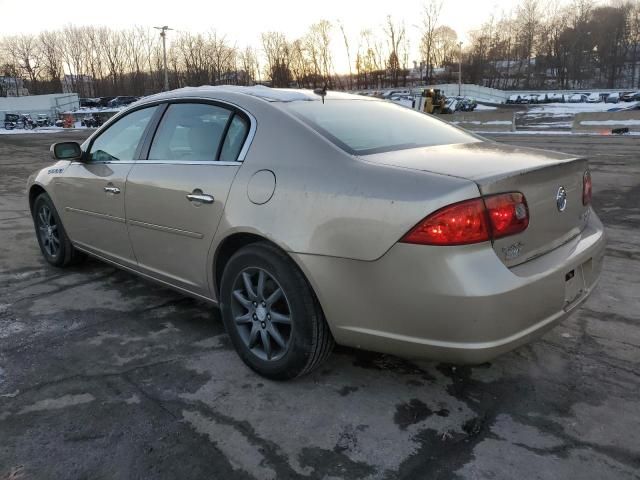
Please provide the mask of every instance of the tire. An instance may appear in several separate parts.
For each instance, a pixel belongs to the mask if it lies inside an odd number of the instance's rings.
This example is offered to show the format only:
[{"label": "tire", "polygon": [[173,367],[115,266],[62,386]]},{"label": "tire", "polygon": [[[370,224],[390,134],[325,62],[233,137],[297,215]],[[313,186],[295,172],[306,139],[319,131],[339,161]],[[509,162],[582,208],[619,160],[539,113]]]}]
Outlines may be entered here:
[{"label": "tire", "polygon": [[78,263],[85,258],[84,254],[76,249],[71,243],[65,231],[60,218],[49,196],[45,193],[41,193],[34,201],[32,213],[36,235],[40,249],[46,261],[51,265],[62,268]]},{"label": "tire", "polygon": [[[246,246],[234,254],[228,262],[222,275],[220,298],[222,314],[225,327],[237,352],[246,365],[264,377],[276,380],[287,380],[309,373],[325,361],[333,349],[334,341],[321,308],[309,284],[295,263],[281,250],[269,243],[260,242]],[[251,288],[247,288],[247,278]],[[271,346],[266,348],[265,342]]]}]

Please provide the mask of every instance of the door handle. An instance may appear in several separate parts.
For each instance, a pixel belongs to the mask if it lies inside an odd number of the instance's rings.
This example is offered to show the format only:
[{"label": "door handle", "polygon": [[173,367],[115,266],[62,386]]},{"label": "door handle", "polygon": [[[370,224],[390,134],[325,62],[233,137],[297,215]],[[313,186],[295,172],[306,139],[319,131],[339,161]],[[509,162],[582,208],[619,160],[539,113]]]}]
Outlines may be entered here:
[{"label": "door handle", "polygon": [[120,193],[120,189],[118,187],[112,186],[105,186],[104,189],[105,192],[109,193],[118,194]]},{"label": "door handle", "polygon": [[210,204],[214,202],[214,197],[210,195],[202,193],[201,191],[197,192],[197,191],[192,192],[194,193],[188,194],[187,193],[186,198],[191,202],[195,202],[207,204]]}]

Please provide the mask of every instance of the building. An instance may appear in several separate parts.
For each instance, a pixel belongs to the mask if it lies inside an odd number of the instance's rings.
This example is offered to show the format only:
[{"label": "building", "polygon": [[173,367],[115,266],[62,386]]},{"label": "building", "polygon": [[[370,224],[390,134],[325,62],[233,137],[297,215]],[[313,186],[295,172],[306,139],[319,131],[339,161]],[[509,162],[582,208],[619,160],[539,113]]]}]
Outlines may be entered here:
[{"label": "building", "polygon": [[9,97],[28,96],[29,94],[28,90],[24,86],[24,82],[22,78],[16,77],[4,76],[0,76],[0,97]]}]

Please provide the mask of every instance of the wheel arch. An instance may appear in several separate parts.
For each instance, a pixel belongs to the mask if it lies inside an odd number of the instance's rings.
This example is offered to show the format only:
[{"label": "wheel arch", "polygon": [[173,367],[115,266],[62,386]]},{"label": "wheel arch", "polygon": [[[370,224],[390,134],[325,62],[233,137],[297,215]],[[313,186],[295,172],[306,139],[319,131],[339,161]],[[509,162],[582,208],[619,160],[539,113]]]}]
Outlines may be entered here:
[{"label": "wheel arch", "polygon": [[44,193],[48,193],[42,185],[36,183],[32,185],[29,189],[28,195],[29,205],[30,212],[33,212],[33,207],[35,200],[40,194]]}]

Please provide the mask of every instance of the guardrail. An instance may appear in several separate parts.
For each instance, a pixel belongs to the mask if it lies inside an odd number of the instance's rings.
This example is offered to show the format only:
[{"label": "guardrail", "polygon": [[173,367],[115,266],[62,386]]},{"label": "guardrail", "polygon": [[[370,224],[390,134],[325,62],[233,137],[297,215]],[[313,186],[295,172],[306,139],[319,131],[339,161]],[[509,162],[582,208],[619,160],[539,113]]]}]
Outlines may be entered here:
[{"label": "guardrail", "polygon": [[461,113],[459,112],[452,115],[442,115],[441,118],[452,124],[467,130],[481,132],[511,132],[515,131],[515,116],[513,112],[471,112]]},{"label": "guardrail", "polygon": [[580,113],[576,114],[573,121],[572,130],[573,133],[595,133],[610,134],[613,129],[628,128],[630,132],[640,132],[640,110],[632,110],[634,111]]}]

